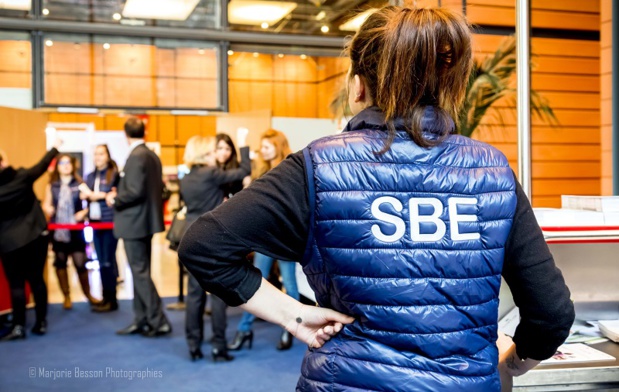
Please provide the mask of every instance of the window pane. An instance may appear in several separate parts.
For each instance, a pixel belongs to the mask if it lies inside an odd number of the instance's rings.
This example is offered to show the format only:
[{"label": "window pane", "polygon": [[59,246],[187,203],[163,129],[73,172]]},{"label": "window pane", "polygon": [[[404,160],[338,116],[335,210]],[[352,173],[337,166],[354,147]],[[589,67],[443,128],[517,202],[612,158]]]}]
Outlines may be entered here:
[{"label": "window pane", "polygon": [[31,8],[31,0],[14,0],[10,1],[0,1],[0,17],[23,18],[28,18],[32,17]]},{"label": "window pane", "polygon": [[49,105],[67,105],[105,107],[178,108],[215,109],[219,107],[218,75],[218,47],[213,44],[189,41],[163,40],[62,34],[64,35],[47,35],[44,40],[45,103]]},{"label": "window pane", "polygon": [[26,33],[18,33],[0,32],[0,58],[3,58],[0,62],[0,88],[18,88],[31,89],[31,47],[30,36]]}]

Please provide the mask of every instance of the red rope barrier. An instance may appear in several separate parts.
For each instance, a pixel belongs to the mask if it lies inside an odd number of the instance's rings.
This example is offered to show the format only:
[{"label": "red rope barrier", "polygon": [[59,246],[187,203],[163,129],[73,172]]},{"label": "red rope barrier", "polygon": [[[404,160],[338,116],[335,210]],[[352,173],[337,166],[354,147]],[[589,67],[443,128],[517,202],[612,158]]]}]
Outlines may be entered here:
[{"label": "red rope barrier", "polygon": [[113,229],[113,222],[93,222],[91,223],[65,224],[51,223],[48,224],[48,230],[66,229],[71,230],[82,230],[87,227],[90,227],[94,229],[101,229],[99,230],[108,229]]},{"label": "red rope barrier", "polygon": [[[66,224],[52,223],[48,223],[48,230],[56,230],[60,229],[73,230],[82,230],[87,227],[90,227],[96,230],[106,230],[113,229],[114,226],[112,222],[87,222],[89,223]],[[170,225],[172,221],[165,221],[164,224],[166,225]]]}]

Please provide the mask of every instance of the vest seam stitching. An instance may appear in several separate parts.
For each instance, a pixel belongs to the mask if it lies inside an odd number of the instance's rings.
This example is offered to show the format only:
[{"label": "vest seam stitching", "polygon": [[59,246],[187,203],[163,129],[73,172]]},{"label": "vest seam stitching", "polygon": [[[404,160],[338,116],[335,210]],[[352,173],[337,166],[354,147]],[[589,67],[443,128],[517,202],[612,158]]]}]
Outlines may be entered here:
[{"label": "vest seam stitching", "polygon": [[333,273],[331,271],[330,276],[338,276],[350,278],[360,278],[382,280],[407,279],[409,280],[414,279],[421,279],[426,280],[431,279],[448,280],[452,280],[456,281],[461,280],[484,279],[491,278],[495,278],[501,275],[501,273],[473,277],[457,278],[447,278],[443,276],[425,276],[413,278],[409,277],[376,277],[356,275],[349,275]]},{"label": "vest seam stitching", "polygon": [[[473,327],[455,330],[436,332],[429,332],[425,333],[419,332],[420,333],[410,332],[399,332],[387,330],[381,330],[368,327],[362,327],[366,330],[377,332],[390,334],[407,335],[423,335],[421,336],[431,335],[452,334],[460,332],[465,332],[478,329],[489,328],[496,326],[493,322],[492,324],[488,324],[477,327]],[[440,357],[434,358],[432,359],[443,358],[445,357]]]},{"label": "vest seam stitching", "polygon": [[407,162],[376,161],[371,161],[367,160],[362,161],[348,160],[344,160],[340,161],[315,162],[316,166],[322,165],[341,164],[349,163],[366,164],[375,164],[375,163],[391,165],[414,165],[435,166],[452,169],[454,168],[459,169],[473,170],[480,169],[512,169],[508,166],[495,165],[483,166],[464,166],[444,165],[436,162],[432,163],[420,162],[415,161]]},{"label": "vest seam stitching", "polygon": [[340,298],[340,302],[341,301],[356,305],[368,307],[385,308],[401,307],[404,308],[422,308],[430,306],[437,307],[443,307],[448,308],[451,306],[457,309],[476,306],[482,306],[487,304],[497,299],[495,296],[491,299],[483,302],[465,305],[456,305],[448,303],[433,303],[418,305],[395,305],[373,304],[369,304],[351,301],[344,300]]},{"label": "vest seam stitching", "polygon": [[[462,375],[450,373],[446,373],[438,371],[427,369],[422,369],[415,367],[410,367],[399,365],[369,360],[369,359],[356,358],[334,353],[331,354],[317,353],[323,355],[337,355],[351,360],[371,363],[388,366],[406,369],[412,370],[421,373],[427,372],[441,375],[442,376],[451,376],[456,377],[469,378],[473,379],[483,377],[490,377],[495,375],[496,371],[493,369],[492,373],[477,375]],[[448,356],[427,358],[433,360],[454,356],[449,354]],[[488,346],[484,347],[485,350]],[[344,383],[339,385],[345,385]]]},{"label": "vest seam stitching", "polygon": [[373,247],[334,247],[324,246],[318,245],[319,248],[326,249],[332,249],[355,250],[408,250],[406,251],[415,250],[431,250],[451,252],[482,252],[492,250],[497,250],[504,249],[504,246],[492,248],[472,249],[456,249],[434,248],[413,248],[391,247],[387,248]]},{"label": "vest seam stitching", "polygon": [[[315,222],[336,222],[340,221],[347,222],[374,222],[378,220],[374,218],[375,219],[325,219],[315,220]],[[505,218],[489,219],[476,221],[474,222],[478,223],[485,223],[503,221],[509,220],[513,220],[513,217],[509,217]],[[448,219],[440,219],[446,222],[452,222]]]},{"label": "vest seam stitching", "polygon": [[448,195],[453,195],[476,196],[480,196],[488,194],[501,193],[515,193],[515,189],[500,190],[494,191],[485,191],[481,193],[468,193],[450,192],[428,191],[421,191],[413,190],[409,191],[389,190],[378,190],[356,189],[341,189],[337,190],[316,190],[316,194],[323,193],[335,193],[356,192],[379,193],[420,193],[425,194]]}]

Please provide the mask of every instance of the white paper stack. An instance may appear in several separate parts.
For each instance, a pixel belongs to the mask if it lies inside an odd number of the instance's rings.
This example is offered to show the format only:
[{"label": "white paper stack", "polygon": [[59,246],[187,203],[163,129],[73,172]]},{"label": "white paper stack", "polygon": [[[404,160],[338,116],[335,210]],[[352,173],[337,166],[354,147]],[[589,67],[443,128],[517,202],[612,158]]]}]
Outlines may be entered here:
[{"label": "white paper stack", "polygon": [[549,365],[599,362],[614,361],[615,357],[581,343],[577,343],[573,344],[565,344],[559,347],[554,356],[541,362],[539,366]]},{"label": "white paper stack", "polygon": [[604,212],[619,212],[619,196],[587,196],[561,195],[562,204],[562,208],[582,210],[586,210]]},{"label": "white paper stack", "polygon": [[567,209],[563,208],[559,209],[543,208],[534,208],[533,210],[539,225],[542,226],[601,226],[605,224],[605,213],[595,211],[585,210]]},{"label": "white paper stack", "polygon": [[619,342],[619,320],[600,320],[598,324],[599,325],[599,329],[602,334],[610,339],[615,342]]}]

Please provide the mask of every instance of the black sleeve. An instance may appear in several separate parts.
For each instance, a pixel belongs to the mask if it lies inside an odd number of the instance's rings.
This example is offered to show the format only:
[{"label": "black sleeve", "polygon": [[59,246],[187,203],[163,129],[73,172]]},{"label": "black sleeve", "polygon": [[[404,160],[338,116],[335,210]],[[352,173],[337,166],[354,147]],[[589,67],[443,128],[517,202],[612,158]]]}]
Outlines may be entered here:
[{"label": "black sleeve", "polygon": [[249,155],[249,147],[243,147],[240,149],[241,157],[240,167],[235,169],[226,170],[215,167],[210,168],[213,177],[209,179],[219,186],[229,182],[241,180],[247,175],[251,174],[251,161]]},{"label": "black sleeve", "polygon": [[561,272],[556,266],[541,229],[538,224],[528,199],[517,180],[517,205],[512,227],[506,245],[503,275],[512,292],[515,303],[519,310],[521,319],[513,338],[516,346],[518,356],[523,359],[530,358],[537,360],[543,360],[551,357],[567,337],[575,317],[574,307],[567,287]]},{"label": "black sleeve", "polygon": [[35,165],[27,169],[26,170],[27,176],[32,180],[30,181],[35,181],[42,175],[47,171],[47,169],[53,160],[59,153],[56,148],[52,148],[52,149],[48,151],[40,161]]},{"label": "black sleeve", "polygon": [[183,237],[178,252],[179,258],[204,289],[216,295],[232,306],[237,306],[246,302],[255,294],[261,284],[261,275],[258,269],[246,261],[246,255],[253,250],[279,259],[298,261],[304,253],[309,227],[309,208],[307,184],[302,153],[297,153],[290,156],[276,167],[216,209],[202,216],[191,226]]}]

